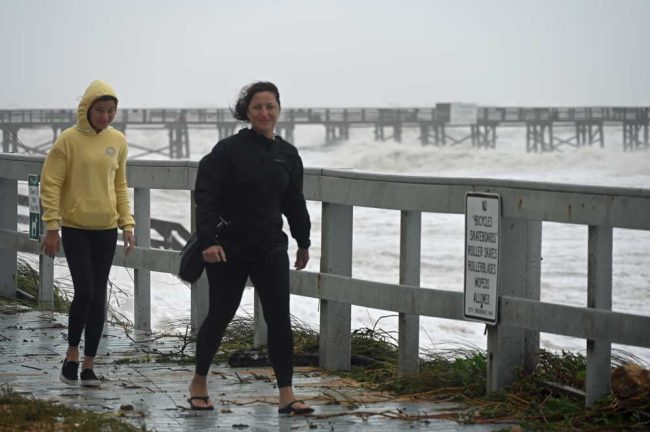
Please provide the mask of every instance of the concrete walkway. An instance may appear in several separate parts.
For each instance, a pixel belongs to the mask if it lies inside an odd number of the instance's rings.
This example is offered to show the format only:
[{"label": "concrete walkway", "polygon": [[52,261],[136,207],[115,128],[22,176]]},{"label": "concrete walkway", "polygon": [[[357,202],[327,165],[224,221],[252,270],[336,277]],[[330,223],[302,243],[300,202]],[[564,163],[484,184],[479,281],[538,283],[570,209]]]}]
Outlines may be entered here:
[{"label": "concrete walkway", "polygon": [[459,405],[395,399],[387,394],[368,390],[351,381],[311,368],[296,368],[294,382],[296,393],[317,409],[312,416],[290,416],[277,414],[277,391],[271,368],[232,368],[225,365],[212,366],[209,382],[215,407],[213,412],[189,411],[187,401],[187,387],[193,372],[193,365],[181,366],[176,363],[129,363],[130,359],[144,357],[146,353],[178,351],[178,340],[146,340],[137,342],[127,337],[122,329],[111,327],[101,340],[95,372],[104,380],[100,389],[91,389],[67,386],[57,379],[67,344],[67,315],[22,309],[14,306],[1,306],[0,311],[0,384],[8,385],[21,394],[58,402],[68,406],[115,414],[123,417],[133,424],[154,431],[192,431],[215,430],[276,431],[322,430],[331,431],[461,431],[481,432],[499,429],[507,425],[462,425],[450,420],[456,412],[467,409]]}]

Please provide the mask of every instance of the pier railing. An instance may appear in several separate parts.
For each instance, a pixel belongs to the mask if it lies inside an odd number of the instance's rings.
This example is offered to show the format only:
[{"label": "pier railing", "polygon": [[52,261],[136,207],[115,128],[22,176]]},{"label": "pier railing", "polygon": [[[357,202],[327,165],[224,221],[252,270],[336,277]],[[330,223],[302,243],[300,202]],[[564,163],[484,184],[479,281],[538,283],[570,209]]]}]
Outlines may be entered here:
[{"label": "pier railing", "polygon": [[[329,107],[297,108],[288,107],[282,110],[279,121],[300,124],[321,124],[329,122],[343,122],[357,124],[392,123],[397,122],[409,124],[444,122],[449,122],[449,112],[435,107],[406,107],[402,108],[362,107],[339,108]],[[607,122],[638,121],[647,123],[650,118],[650,107],[644,107],[500,107],[478,106],[477,111],[477,122],[496,122],[508,124],[520,124],[529,121],[543,121],[572,122],[584,120],[595,120]],[[145,125],[156,125],[181,122],[189,124],[215,125],[221,123],[240,124],[232,116],[230,109],[226,108],[120,108],[115,119],[116,124]],[[0,109],[0,124],[22,127],[62,125],[67,128],[76,122],[76,109]]]},{"label": "pier railing", "polygon": [[[590,404],[610,391],[611,343],[650,348],[650,316],[612,312],[612,269],[613,227],[650,231],[650,190],[583,186],[501,180],[399,176],[319,169],[305,169],[304,190],[307,200],[321,202],[321,259],[319,272],[291,271],[291,294],[320,299],[320,365],[329,369],[349,369],[351,358],[351,304],[399,313],[399,369],[402,374],[416,372],[418,364],[420,315],[463,321],[463,292],[420,286],[421,219],[423,213],[464,214],[466,192],[486,192],[500,194],[502,203],[499,284],[499,315],[497,325],[487,325],[488,391],[498,390],[514,382],[517,369],[530,370],[535,367],[540,332],[584,338],[587,345],[586,404]],[[150,271],[173,273],[178,264],[178,252],[150,247],[150,191],[157,189],[193,190],[198,163],[187,161],[155,161],[131,160],[128,164],[128,181],[134,192],[134,211],[138,244],[132,256],[116,253],[113,265],[134,268],[134,319],[137,330],[151,329]],[[585,225],[588,229],[587,307],[540,302],[542,221]],[[400,210],[400,267],[398,284],[352,278],[353,214],[355,207]],[[17,230],[18,182],[26,182],[29,174],[40,173],[44,157],[0,153],[0,295],[16,296],[17,252],[39,254],[40,244]],[[193,326],[198,326],[207,311],[207,284],[204,276],[192,289],[191,310]],[[46,307],[52,304],[53,260],[40,254],[41,302]],[[256,302],[256,337],[259,342],[265,340],[265,328]]]}]

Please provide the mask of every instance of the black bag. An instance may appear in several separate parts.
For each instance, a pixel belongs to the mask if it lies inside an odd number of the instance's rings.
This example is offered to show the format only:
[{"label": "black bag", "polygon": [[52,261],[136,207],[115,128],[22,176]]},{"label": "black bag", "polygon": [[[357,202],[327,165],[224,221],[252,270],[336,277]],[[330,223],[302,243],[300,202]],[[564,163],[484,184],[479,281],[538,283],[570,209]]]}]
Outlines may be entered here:
[{"label": "black bag", "polygon": [[199,279],[205,267],[205,262],[202,255],[202,249],[196,232],[191,235],[191,237],[180,252],[180,263],[178,272],[178,276],[184,281],[192,283]]}]

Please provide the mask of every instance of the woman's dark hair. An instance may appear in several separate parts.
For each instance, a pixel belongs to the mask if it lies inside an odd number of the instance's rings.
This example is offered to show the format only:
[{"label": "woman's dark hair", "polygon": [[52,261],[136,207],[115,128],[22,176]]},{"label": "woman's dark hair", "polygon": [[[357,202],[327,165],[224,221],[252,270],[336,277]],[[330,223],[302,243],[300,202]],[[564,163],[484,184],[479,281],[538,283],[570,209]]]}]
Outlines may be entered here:
[{"label": "woman's dark hair", "polygon": [[232,114],[235,119],[248,122],[249,120],[247,112],[252,99],[256,93],[267,91],[273,93],[279,106],[281,108],[279,91],[276,85],[270,82],[264,81],[260,81],[244,86],[241,90],[234,109],[232,107],[231,110]]}]

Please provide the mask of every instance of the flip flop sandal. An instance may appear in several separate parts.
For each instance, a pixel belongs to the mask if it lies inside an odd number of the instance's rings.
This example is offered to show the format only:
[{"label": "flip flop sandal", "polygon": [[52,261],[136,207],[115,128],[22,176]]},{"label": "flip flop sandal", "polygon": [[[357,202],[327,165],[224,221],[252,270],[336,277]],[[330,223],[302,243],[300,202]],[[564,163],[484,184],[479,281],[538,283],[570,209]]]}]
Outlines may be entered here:
[{"label": "flip flop sandal", "polygon": [[305,403],[301,400],[294,400],[288,404],[284,407],[278,409],[278,413],[283,414],[301,415],[306,414],[314,413],[314,409],[310,407],[302,408],[295,408],[293,405],[297,403]]},{"label": "flip flop sandal", "polygon": [[213,410],[215,406],[199,406],[194,404],[193,401],[195,400],[199,400],[203,401],[207,403],[210,399],[209,396],[194,396],[196,397],[191,397],[186,400],[189,404],[192,410]]}]

